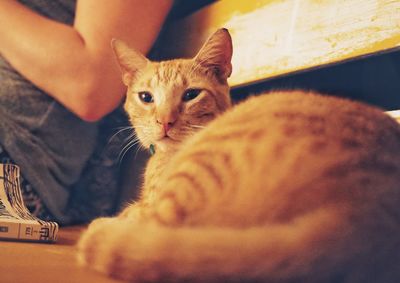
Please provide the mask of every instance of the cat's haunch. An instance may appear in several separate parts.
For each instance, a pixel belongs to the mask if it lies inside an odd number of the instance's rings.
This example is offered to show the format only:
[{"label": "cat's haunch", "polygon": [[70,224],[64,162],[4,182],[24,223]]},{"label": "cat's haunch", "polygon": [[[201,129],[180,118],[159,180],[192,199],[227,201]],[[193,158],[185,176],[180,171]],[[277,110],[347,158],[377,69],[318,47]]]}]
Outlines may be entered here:
[{"label": "cat's haunch", "polygon": [[391,283],[400,282],[400,151],[400,125],[380,110],[357,102],[301,91],[279,91],[250,98],[231,108],[227,79],[231,71],[232,46],[229,33],[223,29],[213,34],[193,59],[180,59],[163,62],[152,62],[120,42],[114,44],[128,90],[126,109],[139,140],[145,148],[153,147],[155,151],[147,165],[140,201],[129,206],[117,217],[94,220],[79,242],[79,260],[81,264],[120,279],[135,282],[327,282],[331,283],[344,282],[355,283],[368,282]]}]

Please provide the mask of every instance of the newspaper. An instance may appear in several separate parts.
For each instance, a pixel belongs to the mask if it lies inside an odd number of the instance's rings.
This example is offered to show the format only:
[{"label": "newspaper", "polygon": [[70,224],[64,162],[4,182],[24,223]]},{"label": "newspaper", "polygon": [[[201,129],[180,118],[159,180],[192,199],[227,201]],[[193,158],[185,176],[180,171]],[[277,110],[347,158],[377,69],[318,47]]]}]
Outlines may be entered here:
[{"label": "newspaper", "polygon": [[29,241],[48,242],[56,242],[58,231],[58,224],[54,222],[43,221],[33,216],[24,205],[20,187],[20,171],[18,166],[11,164],[0,164],[0,240],[4,239],[13,240]]}]

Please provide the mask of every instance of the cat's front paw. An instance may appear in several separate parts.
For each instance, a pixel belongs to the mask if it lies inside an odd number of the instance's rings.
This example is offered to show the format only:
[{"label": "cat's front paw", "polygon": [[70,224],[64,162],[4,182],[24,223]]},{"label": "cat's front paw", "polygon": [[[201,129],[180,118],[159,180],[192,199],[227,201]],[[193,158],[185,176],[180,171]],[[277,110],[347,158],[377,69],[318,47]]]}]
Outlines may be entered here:
[{"label": "cat's front paw", "polygon": [[[140,268],[140,264],[136,270],[132,262],[141,262],[133,259],[133,257],[139,255],[140,259],[145,259],[149,248],[148,244],[148,236],[155,234],[155,226],[141,225],[133,222],[129,219],[116,217],[114,218],[103,218],[93,221],[82,235],[78,243],[78,261],[80,265],[97,271],[115,278],[126,280],[131,280],[144,273]],[[147,233],[142,234],[142,230]]]},{"label": "cat's front paw", "polygon": [[118,220],[117,218],[98,218],[93,221],[83,233],[78,243],[78,263],[83,266],[92,266],[96,269],[101,271],[102,267],[98,260],[101,256],[103,248],[102,247],[107,244],[109,237],[107,236],[112,228]]}]

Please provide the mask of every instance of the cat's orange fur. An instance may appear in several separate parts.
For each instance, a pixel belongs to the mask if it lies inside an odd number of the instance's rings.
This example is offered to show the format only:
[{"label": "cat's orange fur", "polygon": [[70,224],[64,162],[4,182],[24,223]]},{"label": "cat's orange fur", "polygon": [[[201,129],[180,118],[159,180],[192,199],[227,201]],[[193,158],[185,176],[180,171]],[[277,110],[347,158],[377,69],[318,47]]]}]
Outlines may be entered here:
[{"label": "cat's orange fur", "polygon": [[[179,60],[157,63],[151,62],[119,42],[114,44],[124,75],[124,81],[129,87],[126,108],[139,137],[145,147],[155,144],[156,151],[148,164],[141,199],[115,218],[104,218],[94,221],[79,241],[79,257],[80,263],[118,278],[135,282],[168,282],[172,281],[215,282],[352,282],[400,283],[400,125],[379,110],[356,102],[301,91],[279,92],[251,98],[220,116],[230,105],[226,80],[230,73],[231,42],[227,30],[219,30],[208,40],[194,60]],[[182,102],[182,95],[188,87],[203,89],[194,99]],[[144,103],[138,99],[138,92],[149,91],[155,100],[150,103]],[[219,116],[195,134],[195,130],[209,122],[215,116]],[[171,137],[164,137],[166,126]]]}]

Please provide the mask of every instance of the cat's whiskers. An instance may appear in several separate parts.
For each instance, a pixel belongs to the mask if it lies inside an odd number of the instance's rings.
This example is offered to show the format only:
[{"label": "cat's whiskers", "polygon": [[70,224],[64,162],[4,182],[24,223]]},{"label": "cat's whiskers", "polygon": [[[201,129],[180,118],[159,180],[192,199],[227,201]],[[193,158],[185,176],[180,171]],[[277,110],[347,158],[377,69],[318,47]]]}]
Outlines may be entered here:
[{"label": "cat's whiskers", "polygon": [[134,159],[136,159],[137,155],[140,150],[145,150],[144,145],[143,147],[142,143],[139,143],[137,147],[136,148],[135,152]]},{"label": "cat's whiskers", "polygon": [[124,139],[124,143],[128,144],[129,143],[134,139],[138,139],[136,137],[136,135],[133,131],[131,134]]},{"label": "cat's whiskers", "polygon": [[188,124],[186,125],[192,128],[201,129],[205,128],[205,126],[192,124]]},{"label": "cat's whiskers", "polygon": [[132,130],[134,130],[132,126],[124,126],[126,127],[121,127],[117,128],[118,130],[117,132],[112,135],[108,141],[107,145],[108,144],[110,144],[114,138],[116,138],[120,133],[130,130],[134,131]]},{"label": "cat's whiskers", "polygon": [[138,146],[142,145],[137,141],[133,143],[128,144],[130,145],[128,146],[120,153],[118,159],[119,157],[119,159],[120,164],[123,160],[125,156],[129,151],[131,148],[138,144],[140,145]]},{"label": "cat's whiskers", "polygon": [[140,141],[139,139],[134,132],[125,140],[129,141],[127,143],[122,149],[118,157],[118,158],[121,163],[123,159],[128,151],[133,147],[138,144],[140,145]]}]

